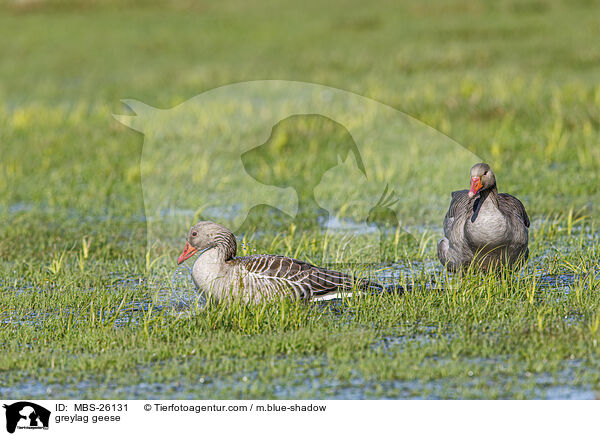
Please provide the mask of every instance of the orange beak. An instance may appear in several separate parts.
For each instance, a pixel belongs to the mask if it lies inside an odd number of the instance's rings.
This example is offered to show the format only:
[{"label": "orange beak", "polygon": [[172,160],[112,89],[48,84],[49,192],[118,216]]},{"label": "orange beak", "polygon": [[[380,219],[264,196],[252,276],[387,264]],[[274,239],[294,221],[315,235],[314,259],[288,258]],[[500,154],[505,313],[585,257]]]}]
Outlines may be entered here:
[{"label": "orange beak", "polygon": [[178,265],[188,259],[192,256],[197,252],[197,249],[192,246],[191,246],[189,242],[186,242],[186,244],[183,250],[183,251],[177,261]]},{"label": "orange beak", "polygon": [[473,198],[483,186],[482,186],[481,182],[480,177],[472,177],[471,180],[471,186],[470,190],[468,194],[469,198]]}]

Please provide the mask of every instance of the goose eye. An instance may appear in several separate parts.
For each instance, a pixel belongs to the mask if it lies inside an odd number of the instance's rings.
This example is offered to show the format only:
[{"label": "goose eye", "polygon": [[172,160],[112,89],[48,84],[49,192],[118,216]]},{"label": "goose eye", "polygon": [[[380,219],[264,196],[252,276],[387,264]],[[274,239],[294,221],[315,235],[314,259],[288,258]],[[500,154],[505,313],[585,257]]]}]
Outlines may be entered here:
[{"label": "goose eye", "polygon": [[194,237],[197,236],[197,232],[195,231],[193,232],[192,233],[193,238]]}]

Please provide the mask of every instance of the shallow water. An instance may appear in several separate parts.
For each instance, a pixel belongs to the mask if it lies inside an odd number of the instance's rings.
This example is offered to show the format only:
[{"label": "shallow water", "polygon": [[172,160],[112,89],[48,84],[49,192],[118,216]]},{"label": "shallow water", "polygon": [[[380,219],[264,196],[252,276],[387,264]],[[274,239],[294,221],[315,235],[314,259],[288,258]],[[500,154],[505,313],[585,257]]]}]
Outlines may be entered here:
[{"label": "shallow water", "polygon": [[[192,316],[204,307],[206,300],[204,296],[199,294],[191,278],[191,267],[183,263],[174,269],[169,281],[164,280],[148,283],[142,278],[112,274],[114,288],[129,289],[146,288],[152,296],[152,301],[128,301],[120,308],[121,316],[116,317],[115,326],[121,326],[137,321],[136,313],[147,311],[151,305],[154,312],[169,311],[175,316]],[[365,271],[368,277],[380,283],[386,288],[394,287],[402,278],[407,281],[408,287],[404,290],[409,292],[421,288],[433,292],[443,292],[447,274],[438,262],[429,261],[425,262],[414,262],[410,265],[400,264],[392,264],[388,266],[377,265],[373,266],[371,272]],[[537,286],[540,292],[552,292],[558,301],[568,294],[573,286],[581,277],[575,274],[546,274],[536,273]],[[3,310],[0,314],[0,323],[22,325],[42,324],[50,314],[33,311],[23,314]],[[0,283],[3,289],[11,289],[18,296],[32,291],[36,288],[28,284],[22,279],[11,282],[4,281]],[[331,313],[340,313],[345,309],[342,300],[338,299],[316,302],[315,304],[329,309]],[[106,313],[102,315],[114,316],[114,313]],[[594,277],[600,277],[600,272],[596,272]]]},{"label": "shallow water", "polygon": [[[512,398],[516,397],[558,399],[595,399],[598,395],[593,386],[571,386],[572,374],[576,369],[576,362],[569,362],[561,372],[550,374],[524,374],[520,377],[497,374],[493,381],[474,375],[465,381],[450,377],[431,380],[399,380],[379,382],[361,377],[358,373],[346,380],[339,380],[329,373],[322,357],[284,357],[279,360],[281,366],[291,362],[297,370],[292,378],[270,380],[266,389],[270,398],[329,398],[333,399],[394,398],[429,399],[462,398],[466,391],[471,398],[487,398],[491,390],[496,398]],[[166,398],[229,398],[247,395],[248,389],[260,387],[261,379],[257,373],[242,373],[209,379],[200,378],[192,385],[179,381],[151,382],[152,377],[142,375],[151,368],[141,368],[141,379],[107,384],[101,379],[85,379],[62,384],[46,384],[32,379],[7,387],[0,387],[0,395],[14,397],[41,397],[54,398],[77,397]],[[152,296],[144,301],[126,301],[117,313],[108,311],[103,316],[114,317],[114,325],[118,328],[139,322],[151,307],[153,313],[181,317],[193,316],[204,307],[204,300],[197,292],[191,278],[191,268],[185,264],[175,268],[168,279],[150,280],[116,274],[111,277],[115,289],[139,289]],[[386,286],[402,280],[432,292],[443,292],[447,274],[437,260],[431,259],[424,262],[396,263],[385,265],[374,265],[365,272]],[[584,285],[586,276],[579,274],[559,272],[550,274],[541,271],[535,265],[539,258],[530,260],[529,266],[523,270],[523,279],[534,281],[540,293],[550,295],[558,302],[567,297],[574,287]],[[397,334],[386,333],[369,347],[374,350],[394,351],[406,345],[427,344],[440,340],[451,341],[451,336],[438,332],[438,328],[415,324],[414,333],[400,328]],[[7,326],[43,325],[49,317],[57,314],[33,311],[18,313],[6,309],[0,312],[0,324]],[[18,298],[37,291],[22,278],[12,281],[6,278],[0,282],[1,289],[13,291]],[[342,315],[352,323],[352,314],[348,314],[348,305],[341,300],[315,303],[319,308],[334,316]],[[583,318],[577,312],[564,316],[569,323],[581,323]],[[486,360],[483,365],[502,365],[503,358]],[[600,270],[589,272],[596,281],[600,276]],[[462,359],[466,369],[471,361]]]},{"label": "shallow water", "polygon": [[[344,400],[373,399],[460,399],[468,392],[468,398],[489,398],[489,389],[493,390],[493,398],[510,399],[516,396],[534,399],[598,399],[600,395],[592,386],[573,386],[571,381],[579,363],[572,362],[556,374],[530,374],[525,372],[520,376],[496,376],[493,381],[465,370],[468,378],[448,378],[381,381],[365,379],[357,373],[348,379],[336,379],[327,368],[327,361],[323,358],[302,357],[298,358],[282,358],[277,364],[288,365],[292,364],[298,369],[293,378],[271,380],[266,392],[269,399],[340,399]],[[10,398],[93,398],[102,397],[140,399],[210,399],[246,397],[263,382],[256,370],[214,378],[200,376],[192,383],[180,380],[163,383],[146,381],[130,384],[124,383],[105,382],[100,379],[72,381],[65,384],[52,383],[48,384],[32,379],[7,387],[0,386],[0,396]],[[501,359],[487,359],[486,364],[496,366],[503,364]],[[146,372],[150,372],[151,368],[141,369],[143,379]],[[470,366],[467,358],[464,363],[466,369]]]}]

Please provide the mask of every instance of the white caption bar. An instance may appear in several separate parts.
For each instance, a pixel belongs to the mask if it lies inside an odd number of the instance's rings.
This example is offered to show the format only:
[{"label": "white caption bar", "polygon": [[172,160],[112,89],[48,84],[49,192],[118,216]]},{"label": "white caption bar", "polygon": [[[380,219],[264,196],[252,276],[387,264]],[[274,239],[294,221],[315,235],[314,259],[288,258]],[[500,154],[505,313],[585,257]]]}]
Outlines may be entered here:
[{"label": "white caption bar", "polygon": [[597,433],[600,403],[595,401],[336,401],[329,400],[299,401],[290,400],[232,401],[182,401],[176,400],[88,401],[1,400],[4,407],[0,423],[0,434],[39,435],[35,430],[44,430],[43,435],[112,435],[137,433],[146,435],[161,434],[183,435],[187,434],[252,435],[316,435],[331,432],[338,434],[414,434],[459,435],[556,434],[589,434],[590,429]]}]

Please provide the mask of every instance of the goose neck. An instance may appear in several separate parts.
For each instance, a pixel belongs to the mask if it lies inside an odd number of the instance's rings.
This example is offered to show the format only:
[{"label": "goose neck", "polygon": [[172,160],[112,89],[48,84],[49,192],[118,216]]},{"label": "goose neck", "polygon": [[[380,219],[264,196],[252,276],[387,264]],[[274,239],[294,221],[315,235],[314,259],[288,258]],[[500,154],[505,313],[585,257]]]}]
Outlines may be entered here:
[{"label": "goose neck", "polygon": [[481,210],[485,202],[486,206],[485,209],[487,210],[491,207],[497,209],[499,209],[498,193],[495,185],[488,189],[481,191],[479,196],[475,200],[473,204],[473,213],[471,217],[471,222],[475,222],[478,217]]},{"label": "goose neck", "polygon": [[204,264],[210,264],[221,265],[225,263],[226,259],[226,253],[222,248],[218,246],[214,246],[200,254],[198,261]]}]

